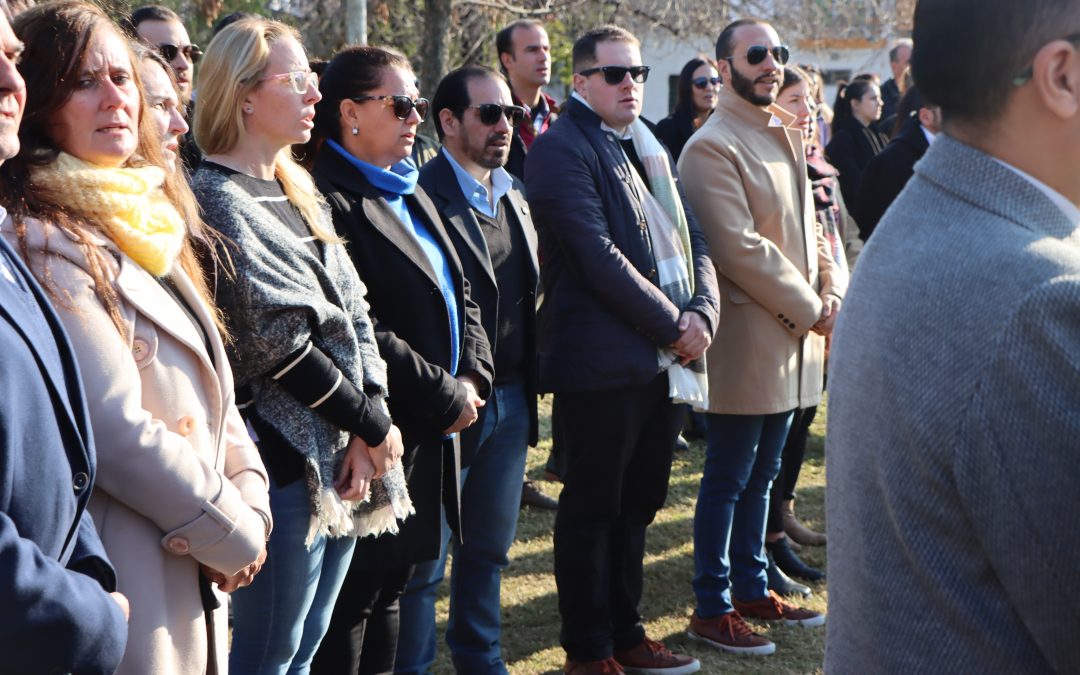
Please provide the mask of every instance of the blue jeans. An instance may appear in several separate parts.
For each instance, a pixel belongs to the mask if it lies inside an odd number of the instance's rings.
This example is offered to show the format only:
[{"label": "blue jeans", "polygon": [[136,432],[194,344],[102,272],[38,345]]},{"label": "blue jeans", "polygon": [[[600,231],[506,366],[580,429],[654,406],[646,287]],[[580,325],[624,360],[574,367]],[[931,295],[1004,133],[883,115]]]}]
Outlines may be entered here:
[{"label": "blue jeans", "polygon": [[[524,386],[519,382],[495,387],[482,411],[481,428],[476,455],[468,468],[462,471],[463,484],[461,510],[463,544],[454,538],[449,620],[446,638],[457,672],[478,675],[507,672],[500,650],[501,612],[500,600],[501,572],[509,563],[508,552],[515,538],[528,440],[529,417]],[[419,564],[400,602],[400,628],[395,672],[405,674],[426,673],[434,661],[437,641],[434,607],[438,588],[444,577],[449,530],[444,522],[444,543],[439,560]]]},{"label": "blue jeans", "polygon": [[706,460],[695,513],[694,528],[695,577],[693,581],[699,617],[710,618],[732,611],[731,594],[743,601],[754,601],[768,596],[766,561],[763,549],[770,487],[780,468],[781,454],[793,416],[791,411],[772,415],[708,415]]},{"label": "blue jeans", "polygon": [[304,543],[309,527],[311,509],[306,480],[301,479],[279,489],[271,482],[269,494],[274,521],[274,528],[267,546],[267,560],[252,585],[232,593],[234,624],[229,662],[230,673],[260,675],[308,674],[313,657],[328,627],[333,608],[353,554],[355,539],[317,536],[309,551]]}]

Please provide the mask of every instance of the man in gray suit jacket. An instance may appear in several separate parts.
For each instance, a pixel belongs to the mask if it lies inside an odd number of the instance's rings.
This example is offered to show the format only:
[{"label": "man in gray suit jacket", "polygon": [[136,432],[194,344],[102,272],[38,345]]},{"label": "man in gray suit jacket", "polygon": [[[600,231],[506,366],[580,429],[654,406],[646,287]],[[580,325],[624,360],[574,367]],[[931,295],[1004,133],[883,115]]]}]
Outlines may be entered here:
[{"label": "man in gray suit jacket", "polygon": [[[941,106],[945,127],[867,245],[848,293],[832,347],[828,441],[829,629],[825,668],[830,673],[972,672],[985,673],[1080,672],[1080,613],[1068,599],[1080,571],[1080,548],[1074,539],[1080,512],[1080,165],[1080,0],[938,0],[921,2],[915,13],[913,70],[925,98]],[[964,56],[957,55],[957,35],[964,35]]]}]

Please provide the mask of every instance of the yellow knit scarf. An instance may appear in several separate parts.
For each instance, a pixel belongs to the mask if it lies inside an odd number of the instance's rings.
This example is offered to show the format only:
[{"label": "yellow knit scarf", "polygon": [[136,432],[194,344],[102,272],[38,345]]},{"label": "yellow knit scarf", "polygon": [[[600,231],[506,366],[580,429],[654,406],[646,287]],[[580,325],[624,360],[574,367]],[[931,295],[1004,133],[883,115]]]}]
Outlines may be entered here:
[{"label": "yellow knit scarf", "polygon": [[161,189],[165,178],[164,170],[154,166],[134,168],[107,168],[86,162],[66,153],[60,153],[56,161],[33,172],[31,182],[34,187],[47,193],[73,215],[101,228],[118,247],[152,275],[161,276],[168,274],[182,247],[186,226],[179,213]]}]

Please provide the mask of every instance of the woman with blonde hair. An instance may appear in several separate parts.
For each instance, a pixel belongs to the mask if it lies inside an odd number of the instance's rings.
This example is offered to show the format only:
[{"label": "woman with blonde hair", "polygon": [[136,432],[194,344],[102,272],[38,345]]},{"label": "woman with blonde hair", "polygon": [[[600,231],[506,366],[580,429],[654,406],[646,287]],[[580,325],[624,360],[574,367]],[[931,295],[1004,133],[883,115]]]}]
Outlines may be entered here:
[{"label": "woman with blonde hair", "polygon": [[142,99],[137,62],[127,41],[99,7],[77,0],[62,0],[30,8],[15,19],[13,29],[25,47],[19,69],[27,85],[27,106],[20,132],[21,152],[2,166],[0,199],[12,214],[0,230],[18,248],[53,299],[79,359],[98,455],[97,486],[88,505],[117,573],[118,589],[130,599],[129,641],[119,672],[135,674],[223,672],[227,647],[227,618],[221,594],[249,583],[260,568],[271,524],[266,473],[234,405],[232,379],[214,310],[195,252],[206,243],[194,198],[179,172],[165,170],[161,135]]},{"label": "woman with blonde hair", "polygon": [[207,156],[192,180],[207,222],[223,236],[222,257],[231,260],[218,271],[216,291],[233,339],[230,354],[245,412],[271,476],[270,499],[277,525],[268,544],[269,555],[258,584],[234,594],[234,627],[230,668],[235,673],[306,673],[328,624],[358,536],[397,532],[398,521],[413,512],[401,466],[402,441],[387,409],[386,366],[378,352],[362,284],[308,174],[290,156],[290,145],[309,141],[320,91],[296,32],[281,23],[249,18],[226,27],[209,44],[198,77],[199,102],[195,119],[196,142]]}]

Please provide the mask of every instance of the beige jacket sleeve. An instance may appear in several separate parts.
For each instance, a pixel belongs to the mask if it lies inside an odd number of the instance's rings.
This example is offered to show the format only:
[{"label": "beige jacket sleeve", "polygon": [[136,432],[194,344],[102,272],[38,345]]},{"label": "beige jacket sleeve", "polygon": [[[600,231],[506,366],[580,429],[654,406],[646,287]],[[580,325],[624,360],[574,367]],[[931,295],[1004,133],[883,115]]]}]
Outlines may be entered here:
[{"label": "beige jacket sleeve", "polygon": [[262,460],[235,405],[230,403],[227,410],[225,428],[225,440],[226,452],[224,468],[224,474],[239,491],[245,503],[259,514],[265,522],[265,536],[268,540],[273,525],[268,492],[268,480]]},{"label": "beige jacket sleeve", "polygon": [[704,138],[687,146],[680,159],[679,169],[684,181],[687,197],[709,242],[710,252],[719,273],[737,286],[739,290],[770,311],[774,317],[789,317],[799,328],[799,334],[806,333],[820,318],[822,304],[818,294],[774,242],[761,234],[751,209],[752,200],[769,199],[761,194],[749,194],[744,184],[744,176],[734,156],[735,150],[711,138]]},{"label": "beige jacket sleeve", "polygon": [[[245,491],[254,504],[266,509],[266,496],[255,496],[260,470],[252,471],[239,453],[226,464],[226,472],[238,480],[236,485],[203,458],[187,439],[143,407],[143,381],[127,340],[120,334],[93,291],[93,282],[87,273],[63,257],[46,256],[54,283],[69,294],[70,306],[57,308],[77,355],[87,397],[98,458],[97,486],[158,526],[163,533],[161,544],[174,554],[187,554],[219,572],[233,575],[256,560],[266,544],[264,520],[245,500]],[[128,323],[134,320],[128,307]]]}]

